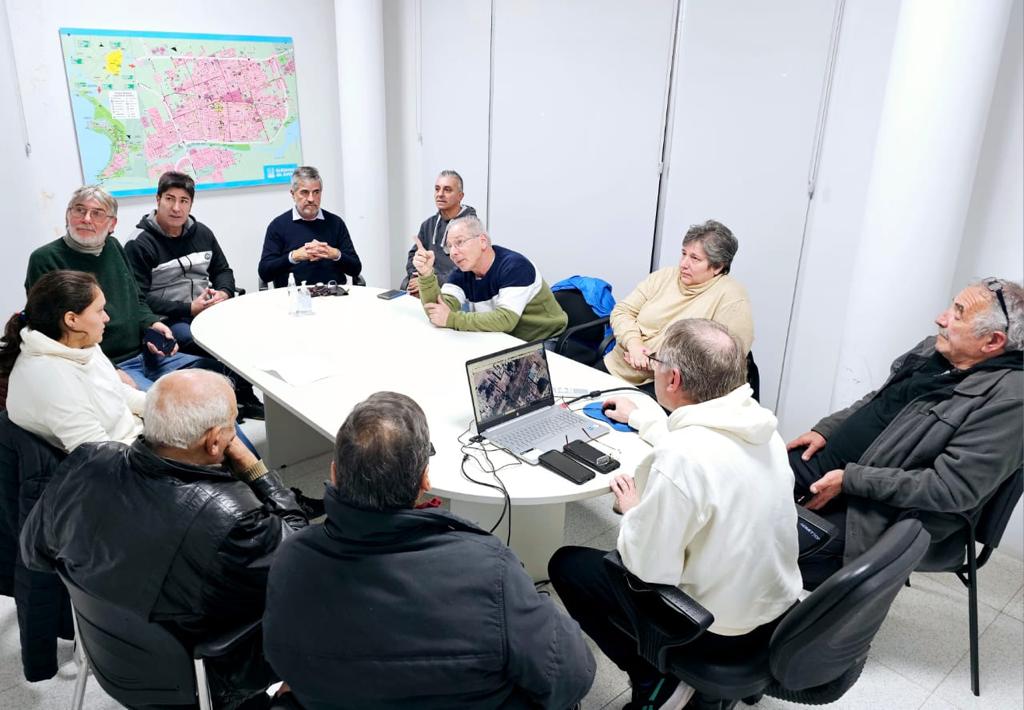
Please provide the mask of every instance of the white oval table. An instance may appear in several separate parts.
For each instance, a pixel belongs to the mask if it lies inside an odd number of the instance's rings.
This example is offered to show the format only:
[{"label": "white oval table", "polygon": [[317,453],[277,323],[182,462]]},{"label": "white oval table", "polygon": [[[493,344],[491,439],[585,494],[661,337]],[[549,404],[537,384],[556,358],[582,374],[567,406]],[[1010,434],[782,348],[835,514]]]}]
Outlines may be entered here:
[{"label": "white oval table", "polygon": [[[264,392],[269,465],[279,467],[332,450],[335,434],[354,405],[376,391],[387,390],[403,393],[417,401],[426,414],[436,454],[430,460],[431,493],[451,499],[451,511],[489,529],[500,516],[503,494],[468,480],[461,472],[463,456],[459,439],[474,423],[465,361],[522,343],[508,334],[458,332],[430,325],[417,298],[403,296],[390,302],[375,297],[382,289],[350,286],[348,296],[313,298],[313,315],[289,316],[287,294],[284,288],[254,293],[225,301],[199,315],[192,324],[193,337],[201,345]],[[513,464],[499,473],[513,504],[511,545],[535,579],[546,577],[546,561],[563,540],[564,503],[607,493],[609,476],[599,474],[584,485],[575,485],[542,467],[520,463],[505,452],[489,454],[496,467]],[[624,385],[616,378],[550,352],[548,356],[554,388],[598,390]],[[622,472],[631,472],[650,449],[635,433],[610,432],[598,441],[617,450]],[[472,477],[494,483],[491,476],[469,461],[466,467]],[[633,397],[642,407],[657,407],[653,400],[639,393]],[[507,521],[494,532],[503,539],[507,532]]]}]

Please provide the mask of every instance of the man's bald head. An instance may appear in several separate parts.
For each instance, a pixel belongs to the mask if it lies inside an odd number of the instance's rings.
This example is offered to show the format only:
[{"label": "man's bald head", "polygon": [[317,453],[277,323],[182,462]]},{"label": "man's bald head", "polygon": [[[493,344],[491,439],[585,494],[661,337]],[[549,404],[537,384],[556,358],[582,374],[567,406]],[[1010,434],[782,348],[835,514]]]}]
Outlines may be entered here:
[{"label": "man's bald head", "polygon": [[678,369],[682,382],[682,387],[691,402],[698,403],[724,396],[746,382],[746,362],[741,343],[721,324],[707,319],[683,319],[669,326],[656,356],[662,367]]},{"label": "man's bald head", "polygon": [[234,393],[230,381],[222,375],[207,370],[190,369],[176,371],[161,377],[147,393],[144,414],[144,437],[151,446],[178,449],[191,449],[213,428],[233,427],[237,411]]}]

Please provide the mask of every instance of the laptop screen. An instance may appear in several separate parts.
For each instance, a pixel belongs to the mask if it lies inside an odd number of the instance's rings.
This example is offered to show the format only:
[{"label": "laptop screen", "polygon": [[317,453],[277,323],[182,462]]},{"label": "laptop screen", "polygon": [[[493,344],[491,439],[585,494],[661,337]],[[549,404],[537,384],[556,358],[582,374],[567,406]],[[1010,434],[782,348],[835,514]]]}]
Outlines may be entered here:
[{"label": "laptop screen", "polygon": [[554,406],[554,397],[546,355],[542,341],[508,349],[466,362],[466,364],[478,432],[539,409]]}]

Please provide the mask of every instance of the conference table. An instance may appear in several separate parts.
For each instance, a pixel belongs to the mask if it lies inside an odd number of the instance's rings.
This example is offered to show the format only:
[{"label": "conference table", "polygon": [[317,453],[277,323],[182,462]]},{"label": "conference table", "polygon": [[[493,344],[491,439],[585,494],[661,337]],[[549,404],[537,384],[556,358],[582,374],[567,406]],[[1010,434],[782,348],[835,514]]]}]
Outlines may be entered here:
[{"label": "conference table", "polygon": [[[191,325],[195,341],[264,392],[268,465],[276,469],[332,450],[335,435],[354,405],[382,389],[403,393],[417,402],[425,412],[435,453],[429,461],[431,493],[449,499],[451,511],[489,530],[500,518],[505,498],[501,492],[473,482],[463,472],[480,481],[497,484],[479,450],[466,462],[462,446],[476,433],[465,362],[522,343],[508,334],[461,332],[435,327],[429,322],[418,299],[407,295],[391,300],[376,298],[382,288],[351,286],[347,295],[312,298],[312,315],[291,315],[287,290],[275,289],[235,297],[201,313]],[[601,474],[579,486],[540,466],[524,463],[491,445],[489,454],[513,506],[494,533],[505,540],[511,524],[510,545],[535,579],[545,578],[547,561],[563,540],[566,503],[608,493],[610,476]],[[568,389],[601,390],[624,386],[623,381],[554,353],[547,352],[555,394]],[[633,432],[609,431],[594,444],[622,462],[618,472],[632,472],[651,448]],[[654,400],[638,392],[631,396],[640,406],[658,409]],[[575,410],[591,400],[583,400],[572,405]]]}]

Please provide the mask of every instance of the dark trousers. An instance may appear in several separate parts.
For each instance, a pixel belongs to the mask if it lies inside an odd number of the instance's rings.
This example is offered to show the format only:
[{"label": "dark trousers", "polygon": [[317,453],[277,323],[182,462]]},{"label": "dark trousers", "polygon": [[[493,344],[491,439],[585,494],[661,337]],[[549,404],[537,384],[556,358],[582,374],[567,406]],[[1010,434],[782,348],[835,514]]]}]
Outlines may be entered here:
[{"label": "dark trousers", "polygon": [[[845,544],[845,535],[847,506],[845,498],[841,495],[833,499],[823,508],[815,512],[836,526],[836,535],[825,545],[813,554],[801,560],[799,564],[805,589],[813,590],[842,567]],[[821,455],[821,450],[807,462],[801,458],[804,448],[789,451],[789,463],[795,477],[795,495],[798,501],[805,502],[811,498],[810,486],[835,467]]]},{"label": "dark trousers", "polygon": [[[637,653],[637,642],[616,627],[611,621],[612,617],[625,618],[615,594],[611,579],[603,560],[607,552],[591,548],[570,546],[561,548],[552,556],[548,566],[549,578],[570,615],[576,620],[587,635],[591,637],[606,656],[628,675],[635,686],[659,678],[661,674]],[[721,636],[707,631],[685,647],[685,653],[706,659],[728,659],[750,654],[753,649],[766,647],[778,620],[761,626],[742,636]]]}]

